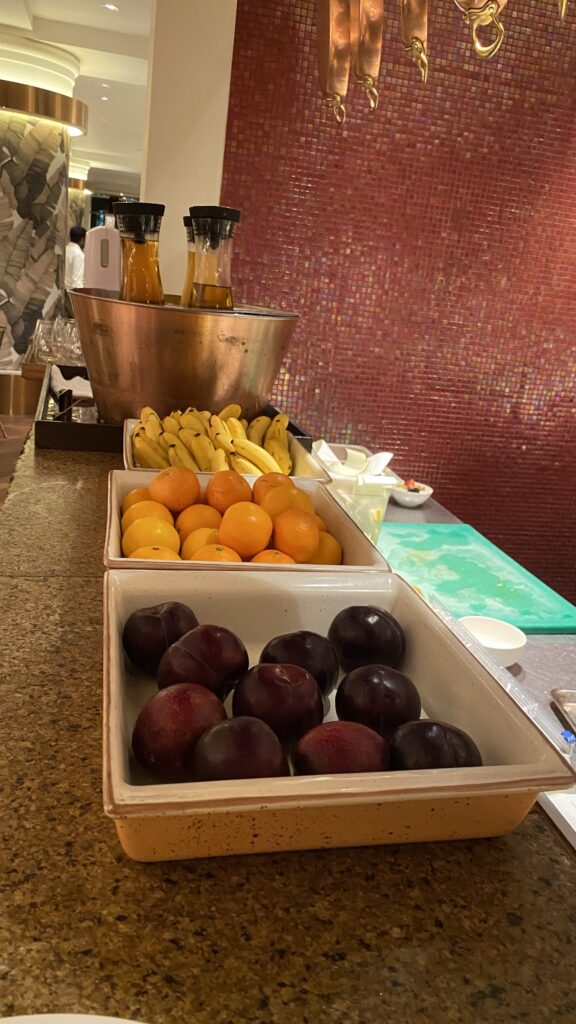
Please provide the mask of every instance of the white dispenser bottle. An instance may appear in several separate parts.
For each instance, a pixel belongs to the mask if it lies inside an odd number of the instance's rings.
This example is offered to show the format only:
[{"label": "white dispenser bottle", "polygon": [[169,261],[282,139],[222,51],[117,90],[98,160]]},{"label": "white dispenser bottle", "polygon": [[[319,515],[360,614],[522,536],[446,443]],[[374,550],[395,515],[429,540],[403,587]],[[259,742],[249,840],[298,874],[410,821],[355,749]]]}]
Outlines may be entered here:
[{"label": "white dispenser bottle", "polygon": [[86,233],[85,250],[84,287],[95,288],[119,292],[121,284],[121,248],[120,233],[115,227],[106,225],[92,228]]}]

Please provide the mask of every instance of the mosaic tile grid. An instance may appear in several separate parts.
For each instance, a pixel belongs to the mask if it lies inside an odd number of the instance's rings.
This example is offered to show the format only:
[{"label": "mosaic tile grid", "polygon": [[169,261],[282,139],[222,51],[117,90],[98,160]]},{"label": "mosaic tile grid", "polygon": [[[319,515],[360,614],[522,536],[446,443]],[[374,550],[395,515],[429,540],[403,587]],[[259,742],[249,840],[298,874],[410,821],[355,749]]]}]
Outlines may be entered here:
[{"label": "mosaic tile grid", "polygon": [[243,209],[234,262],[237,299],[299,310],[301,317],[291,349],[277,382],[274,400],[314,435],[394,450],[396,471],[431,482],[438,499],[569,599],[576,600],[574,564],[576,431],[576,231],[576,6],[561,26],[555,1],[508,4],[503,18],[508,33],[500,55],[483,63],[473,53],[462,17],[448,0],[430,3],[430,75],[426,88],[399,46],[397,8],[386,17],[380,110],[371,118],[361,89],[351,82],[345,128],[339,128],[321,102],[317,76],[314,1],[239,0],[221,201]]}]

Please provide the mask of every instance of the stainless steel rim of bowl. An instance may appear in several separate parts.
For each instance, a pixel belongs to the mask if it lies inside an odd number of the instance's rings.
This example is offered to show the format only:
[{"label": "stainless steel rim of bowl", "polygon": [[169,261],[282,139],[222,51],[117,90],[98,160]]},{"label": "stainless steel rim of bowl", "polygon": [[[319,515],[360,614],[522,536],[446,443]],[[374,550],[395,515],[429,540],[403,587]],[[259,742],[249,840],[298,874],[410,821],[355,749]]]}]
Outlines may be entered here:
[{"label": "stainless steel rim of bowl", "polygon": [[[185,307],[180,306],[177,296],[169,295],[169,299],[173,300],[161,306],[154,306],[155,310],[169,310],[172,314],[176,311],[185,316],[223,316],[231,318],[247,316],[280,319],[298,319],[300,314],[294,311],[281,310],[253,305],[240,305],[231,310],[215,310]],[[121,301],[117,293],[101,289],[83,288],[69,290],[74,295],[92,297],[104,302],[117,303]],[[148,304],[122,301],[122,307],[150,308]]]}]

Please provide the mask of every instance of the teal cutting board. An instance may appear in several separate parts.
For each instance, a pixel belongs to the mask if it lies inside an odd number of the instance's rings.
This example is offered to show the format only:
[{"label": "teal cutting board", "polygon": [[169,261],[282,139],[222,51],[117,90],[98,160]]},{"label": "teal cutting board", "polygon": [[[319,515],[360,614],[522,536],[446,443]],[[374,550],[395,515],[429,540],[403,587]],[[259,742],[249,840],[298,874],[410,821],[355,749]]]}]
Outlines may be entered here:
[{"label": "teal cutting board", "polygon": [[377,546],[392,568],[411,583],[419,587],[427,597],[436,598],[456,617],[467,615],[486,615],[506,620],[529,633],[576,633],[576,608],[522,567],[470,526],[461,524],[414,524],[383,522]]}]

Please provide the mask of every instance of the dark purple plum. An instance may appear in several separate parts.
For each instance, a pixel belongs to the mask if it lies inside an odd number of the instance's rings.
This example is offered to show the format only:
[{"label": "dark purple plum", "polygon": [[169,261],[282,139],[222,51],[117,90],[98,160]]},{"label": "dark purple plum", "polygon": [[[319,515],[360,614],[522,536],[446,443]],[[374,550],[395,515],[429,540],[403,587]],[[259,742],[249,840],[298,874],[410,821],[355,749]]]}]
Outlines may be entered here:
[{"label": "dark purple plum", "polygon": [[388,611],[372,606],[349,606],[337,614],[331,624],[328,633],[328,637],[335,647],[341,664],[346,672],[365,665],[380,664],[395,668],[401,663],[405,650],[405,634],[400,624]]},{"label": "dark purple plum", "polygon": [[211,625],[200,625],[189,631],[167,650],[158,667],[157,682],[159,688],[178,682],[190,682],[205,686],[221,697],[229,686],[248,669],[248,656],[244,645],[234,633],[223,627]]},{"label": "dark purple plum", "polygon": [[369,665],[354,669],[343,678],[337,690],[335,703],[338,719],[359,722],[377,731],[385,738],[389,739],[399,726],[406,722],[419,719],[421,711],[421,700],[417,689],[410,679],[398,671],[383,665]]},{"label": "dark purple plum", "polygon": [[297,665],[271,663],[256,665],[242,677],[235,690],[233,700],[233,716],[251,716],[262,720],[270,726],[283,743],[289,744],[323,721],[322,696],[315,678],[303,668]]},{"label": "dark purple plum", "polygon": [[124,626],[122,640],[125,652],[132,663],[150,674],[154,674],[163,655],[168,647],[198,625],[198,619],[189,607],[179,602],[166,602],[157,605],[138,609],[129,616]]},{"label": "dark purple plum", "polygon": [[182,644],[178,642],[170,646],[163,656],[158,667],[156,680],[159,690],[177,683],[191,683],[205,687],[220,697],[224,694],[224,682],[221,676],[212,669],[202,660],[187,650]]},{"label": "dark purple plum", "polygon": [[339,670],[338,656],[332,643],[325,636],[306,630],[300,630],[275,637],[266,644],[259,658],[261,663],[280,663],[298,665],[308,671],[316,680],[324,697],[330,693],[337,681]]},{"label": "dark purple plum", "polygon": [[253,717],[237,717],[217,724],[202,735],[195,746],[193,758],[193,778],[197,781],[210,781],[285,776],[290,774],[288,763],[280,740],[266,723]]},{"label": "dark purple plum", "polygon": [[296,774],[304,775],[352,773],[386,771],[389,763],[389,748],[384,738],[366,726],[355,722],[339,721],[324,723],[316,727],[302,737],[295,745],[292,752],[292,761]]},{"label": "dark purple plum", "polygon": [[198,740],[205,731],[226,718],[226,712],[220,700],[205,687],[187,684],[178,684],[159,691],[140,710],[132,735],[132,747],[135,757],[141,765],[163,781],[184,781],[192,779],[191,761],[194,748]]},{"label": "dark purple plum", "polygon": [[185,648],[209,665],[218,675],[222,676],[226,684],[234,684],[248,670],[249,662],[247,651],[243,643],[236,634],[224,627],[215,625],[203,624],[193,629],[183,639]]},{"label": "dark purple plum", "polygon": [[419,721],[404,723],[395,733],[390,743],[391,768],[398,770],[414,770],[482,766],[482,758],[477,746],[468,734],[454,726],[441,722],[423,719]]}]

